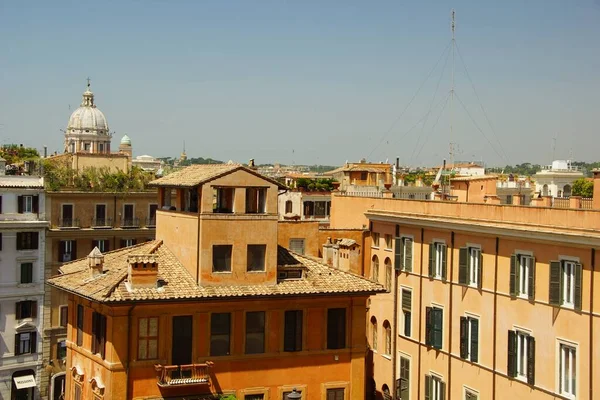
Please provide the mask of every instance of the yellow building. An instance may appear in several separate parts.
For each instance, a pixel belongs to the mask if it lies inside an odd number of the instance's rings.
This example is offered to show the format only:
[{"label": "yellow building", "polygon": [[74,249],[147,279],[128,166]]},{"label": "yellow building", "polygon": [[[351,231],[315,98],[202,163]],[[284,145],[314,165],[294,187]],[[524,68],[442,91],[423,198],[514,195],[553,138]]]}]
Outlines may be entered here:
[{"label": "yellow building", "polygon": [[238,164],[192,166],[155,181],[158,190],[157,240],[103,254],[96,248],[86,258],[61,266],[61,274],[50,279],[48,284],[67,295],[68,302],[66,399],[157,399],[214,394],[233,394],[242,399],[283,399],[294,387],[302,392],[303,399],[364,399],[365,354],[366,350],[365,325],[367,298],[384,290],[381,286],[352,273],[332,268],[311,258],[293,253],[278,245],[277,195],[281,185]]},{"label": "yellow building", "polygon": [[600,281],[596,265],[596,253],[600,245],[600,209],[558,208],[551,207],[367,198],[333,195],[331,227],[343,229],[368,224],[371,232],[370,263],[364,275],[387,286],[389,293],[372,298],[368,315],[369,339],[373,361],[371,391],[397,399],[593,399],[600,390],[600,352],[598,344],[600,296],[593,294]]}]

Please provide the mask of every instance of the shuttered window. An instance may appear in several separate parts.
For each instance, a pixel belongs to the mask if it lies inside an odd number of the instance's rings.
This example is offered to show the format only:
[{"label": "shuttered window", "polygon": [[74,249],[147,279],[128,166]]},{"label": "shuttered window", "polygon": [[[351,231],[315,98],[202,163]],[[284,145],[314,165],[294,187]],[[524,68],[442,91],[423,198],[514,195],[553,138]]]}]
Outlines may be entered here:
[{"label": "shuttered window", "polygon": [[478,395],[475,393],[469,390],[465,390],[465,400],[478,400]]},{"label": "shuttered window", "polygon": [[519,377],[526,381],[531,385],[535,385],[535,339],[527,333],[522,331],[512,331],[508,331],[507,368],[507,373],[509,377]]},{"label": "shuttered window", "polygon": [[327,399],[328,400],[344,400],[344,393],[346,391],[342,388],[336,388],[334,389],[327,389],[326,395]]},{"label": "shuttered window", "polygon": [[327,310],[327,349],[341,349],[346,347],[346,308],[334,308]]},{"label": "shuttered window", "polygon": [[408,400],[410,393],[410,359],[404,357],[400,357],[400,379],[397,380],[396,385],[396,400]]},{"label": "shuttered window", "polygon": [[478,362],[479,334],[479,319],[472,317],[460,317],[460,354],[461,358],[474,362]]},{"label": "shuttered window", "polygon": [[84,310],[83,305],[77,305],[77,317],[76,322],[77,326],[76,341],[77,346],[82,346],[83,342],[83,338],[84,318]]},{"label": "shuttered window", "polygon": [[39,243],[39,232],[17,232],[17,237],[16,250],[33,250],[38,249]]},{"label": "shuttered window", "polygon": [[210,354],[212,356],[222,356],[230,354],[230,343],[231,321],[231,313],[213,313],[211,316],[211,323]]},{"label": "shuttered window", "polygon": [[246,339],[245,354],[256,354],[265,352],[265,312],[261,311],[256,312],[246,312]]},{"label": "shuttered window", "polygon": [[158,356],[158,331],[159,321],[158,317],[149,317],[145,318],[139,318],[138,323],[138,360],[147,360],[156,359]]},{"label": "shuttered window", "polygon": [[481,289],[482,287],[483,254],[481,249],[477,247],[464,247],[459,249],[459,283],[462,284],[472,286]]},{"label": "shuttered window", "polygon": [[16,355],[27,354],[36,352],[37,336],[37,332],[33,331],[34,332],[24,332],[15,334],[15,343],[14,354]]},{"label": "shuttered window", "polygon": [[412,291],[403,288],[401,298],[403,326],[403,330],[402,331],[404,336],[409,337],[411,336],[411,332],[412,302]]},{"label": "shuttered window", "polygon": [[25,263],[21,263],[20,266],[20,282],[21,284],[25,284],[32,283],[33,281],[33,264],[32,262],[29,262]]},{"label": "shuttered window", "polygon": [[289,249],[294,252],[299,254],[304,255],[305,244],[305,240],[302,238],[293,238],[289,240]]},{"label": "shuttered window", "polygon": [[535,258],[529,255],[515,254],[511,256],[510,265],[510,295],[514,297],[519,296],[530,300],[534,300],[535,294]]},{"label": "shuttered window", "polygon": [[106,332],[106,316],[96,312],[93,312],[92,317],[92,343],[91,350],[93,354],[98,354],[104,359],[105,354]]},{"label": "shuttered window", "polygon": [[432,375],[425,375],[425,400],[445,400],[446,385],[439,376]]},{"label": "shuttered window", "polygon": [[440,279],[445,280],[447,279],[447,247],[444,243],[440,242],[432,242],[429,246],[429,263],[428,274],[430,278]]},{"label": "shuttered window", "polygon": [[37,318],[37,301],[22,301],[16,303],[16,319]]},{"label": "shuttered window", "polygon": [[441,308],[433,307],[426,307],[426,345],[439,349],[443,348],[442,347],[443,337],[443,311]]},{"label": "shuttered window", "polygon": [[560,261],[550,261],[549,303],[552,305],[561,306],[581,310],[582,300],[582,277],[583,269],[582,264],[574,261],[566,260]]}]

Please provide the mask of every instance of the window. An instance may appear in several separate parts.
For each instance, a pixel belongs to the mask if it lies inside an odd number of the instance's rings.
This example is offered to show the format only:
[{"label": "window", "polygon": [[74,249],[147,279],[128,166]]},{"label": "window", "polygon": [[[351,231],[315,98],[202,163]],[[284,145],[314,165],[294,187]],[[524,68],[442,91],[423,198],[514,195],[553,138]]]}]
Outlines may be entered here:
[{"label": "window", "polygon": [[384,321],[383,325],[385,332],[385,353],[383,354],[390,356],[392,351],[392,330],[390,324],[388,320]]},{"label": "window", "polygon": [[246,213],[266,213],[266,196],[267,188],[246,188]]},{"label": "window", "polygon": [[96,218],[95,222],[95,226],[107,226],[106,219],[106,205],[104,204],[96,204],[95,209],[95,218]]},{"label": "window", "polygon": [[252,272],[256,272],[265,271],[265,261],[266,245],[247,245],[247,271]]},{"label": "window", "polygon": [[73,227],[75,226],[73,216],[73,205],[71,204],[62,204],[62,219],[60,222],[60,226],[63,227]]},{"label": "window", "polygon": [[387,250],[391,250],[392,248],[392,235],[390,234],[385,234],[385,247]]},{"label": "window", "polygon": [[234,198],[235,188],[214,188],[214,194],[216,201],[213,211],[216,213],[233,213]]},{"label": "window", "polygon": [[245,354],[256,354],[265,352],[265,312],[261,311],[256,312],[246,312],[246,335]]},{"label": "window", "polygon": [[462,284],[471,286],[481,288],[482,278],[481,280],[483,259],[481,249],[477,247],[464,247],[460,249],[459,256],[459,283]]},{"label": "window", "polygon": [[328,202],[324,201],[315,201],[314,204],[314,216],[318,218],[325,218],[328,214]]},{"label": "window", "polygon": [[36,342],[37,332],[24,332],[15,334],[15,345],[14,354],[17,355],[35,353],[36,351]]},{"label": "window", "polygon": [[407,337],[411,337],[411,327],[412,291],[403,288],[401,292],[402,321],[403,331],[402,329],[402,334]]},{"label": "window", "polygon": [[67,327],[68,321],[68,305],[62,305],[60,306],[59,307],[59,325],[62,327]]},{"label": "window", "polygon": [[261,394],[256,394],[244,395],[244,400],[264,400],[264,394],[260,393]]},{"label": "window", "polygon": [[62,340],[57,342],[57,345],[56,358],[60,360],[64,360],[66,357],[67,349],[65,340]]},{"label": "window", "polygon": [[25,195],[23,196],[18,196],[18,213],[38,213],[38,204],[39,196]]},{"label": "window", "polygon": [[372,232],[372,247],[376,247],[378,248],[380,244],[380,234],[376,232]]},{"label": "window", "polygon": [[138,318],[138,360],[145,360],[156,359],[158,356],[158,329],[159,321],[158,317]]},{"label": "window", "polygon": [[59,262],[68,262],[76,259],[76,240],[66,240],[60,241],[59,248]]},{"label": "window", "polygon": [[211,316],[211,330],[210,353],[211,356],[222,356],[230,354],[230,339],[231,317],[231,313],[213,313]]},{"label": "window", "polygon": [[511,256],[510,275],[510,292],[511,296],[518,296],[534,300],[535,280],[535,260],[532,256],[519,254],[515,254]]},{"label": "window", "polygon": [[120,242],[120,246],[121,248],[133,246],[137,244],[137,240],[135,239],[121,239]]},{"label": "window", "polygon": [[466,389],[465,390],[465,400],[478,400],[478,394],[470,390]]},{"label": "window", "polygon": [[25,263],[21,263],[20,266],[20,282],[21,284],[25,284],[32,283],[33,281],[33,263],[31,262],[27,262]]},{"label": "window", "polygon": [[232,245],[213,245],[213,272],[231,272],[231,265]]},{"label": "window", "polygon": [[442,381],[441,377],[434,375],[425,375],[425,400],[441,400],[445,399],[445,392],[446,384]]},{"label": "window", "polygon": [[305,240],[302,238],[293,238],[289,240],[289,249],[294,252],[301,255],[304,255],[304,248]]},{"label": "window", "polygon": [[392,278],[392,263],[390,259],[391,258],[386,258],[384,262],[385,272],[386,275],[385,286],[388,291],[391,291],[393,283]]},{"label": "window", "polygon": [[396,385],[396,400],[408,400],[410,391],[410,358],[400,357],[400,379],[397,380]]},{"label": "window", "polygon": [[291,310],[285,311],[284,320],[284,351],[292,352],[293,351],[301,351],[302,349],[303,314],[303,310]]},{"label": "window", "polygon": [[560,344],[559,374],[559,386],[560,394],[566,396],[573,398],[576,396],[576,385],[577,381],[576,376],[577,369],[576,358],[576,350],[574,347],[564,344]]},{"label": "window", "polygon": [[92,339],[91,352],[94,354],[99,354],[103,359],[105,354],[106,330],[106,316],[96,312],[93,312],[92,317]]},{"label": "window", "polygon": [[95,247],[99,247],[98,248],[102,253],[110,251],[110,244],[109,240],[103,239],[99,239],[101,240],[93,240],[92,243],[92,251]]},{"label": "window", "polygon": [[368,178],[368,173],[366,172],[361,172],[360,176],[360,180],[362,181],[366,181]]},{"label": "window", "polygon": [[429,277],[432,278],[446,280],[447,278],[447,247],[445,243],[439,242],[431,242],[429,249]]},{"label": "window", "polygon": [[379,282],[379,261],[377,255],[374,255],[372,258],[372,280],[376,282]]},{"label": "window", "polygon": [[76,383],[74,383],[74,397],[73,395],[74,400],[81,400],[82,398],[82,388],[80,384]]},{"label": "window", "polygon": [[291,214],[293,211],[293,204],[291,200],[287,200],[285,203],[285,213],[287,214]]},{"label": "window", "polygon": [[327,395],[327,399],[325,400],[344,400],[345,389],[341,388],[333,388],[331,389],[327,389],[326,393]]},{"label": "window", "polygon": [[82,346],[83,342],[83,338],[84,318],[84,310],[83,305],[78,304],[80,305],[77,305],[77,321],[76,319],[77,327],[76,342],[77,346]]},{"label": "window", "polygon": [[479,325],[479,319],[472,317],[460,317],[460,354],[461,358],[474,362],[478,362]]},{"label": "window", "polygon": [[37,318],[37,301],[22,301],[16,303],[16,319]]},{"label": "window", "polygon": [[377,351],[378,347],[378,335],[377,320],[375,316],[371,316],[371,339],[372,349],[373,351]]},{"label": "window", "polygon": [[409,272],[412,271],[413,240],[409,237],[403,237],[401,238],[396,238],[395,249],[395,257],[396,269]]},{"label": "window", "polygon": [[508,350],[507,354],[508,364],[507,369],[509,377],[517,377],[525,381],[531,385],[535,385],[535,339],[528,333],[518,330],[508,332]]},{"label": "window", "polygon": [[550,299],[549,303],[552,305],[561,306],[581,310],[582,284],[582,264],[569,260],[563,260],[559,261],[550,261],[550,282],[549,295]]},{"label": "window", "polygon": [[443,348],[442,347],[443,335],[443,309],[435,307],[426,307],[426,345],[439,349]]},{"label": "window", "polygon": [[328,309],[327,316],[327,349],[341,349],[346,347],[346,308],[334,308]]},{"label": "window", "polygon": [[17,237],[16,250],[33,250],[38,249],[39,239],[39,232],[17,232]]}]

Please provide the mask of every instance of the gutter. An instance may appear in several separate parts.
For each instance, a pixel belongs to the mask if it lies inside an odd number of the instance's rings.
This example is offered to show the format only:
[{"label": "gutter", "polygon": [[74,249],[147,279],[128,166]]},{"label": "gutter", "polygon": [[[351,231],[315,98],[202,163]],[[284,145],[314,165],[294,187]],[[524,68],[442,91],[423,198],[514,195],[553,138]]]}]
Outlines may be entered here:
[{"label": "gutter", "polygon": [[131,314],[136,305],[134,304],[129,308],[127,318],[128,318],[127,335],[127,348],[126,371],[126,375],[127,379],[126,388],[125,399],[129,399],[129,389],[130,385],[129,380],[129,371],[131,351]]}]

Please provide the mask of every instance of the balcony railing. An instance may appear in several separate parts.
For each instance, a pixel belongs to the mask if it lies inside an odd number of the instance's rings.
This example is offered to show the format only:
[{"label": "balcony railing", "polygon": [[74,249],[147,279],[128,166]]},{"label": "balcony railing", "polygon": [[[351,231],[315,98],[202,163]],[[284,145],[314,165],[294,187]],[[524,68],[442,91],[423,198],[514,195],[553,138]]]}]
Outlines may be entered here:
[{"label": "balcony railing", "polygon": [[111,218],[93,218],[92,221],[92,228],[97,228],[95,229],[104,228],[112,228],[113,226],[113,219]]},{"label": "balcony railing", "polygon": [[155,370],[157,373],[157,383],[159,387],[189,386],[194,385],[210,385],[210,380],[209,369],[213,366],[213,362],[207,361],[206,363],[200,364],[176,365],[172,365],[164,366],[159,364],[155,365]]},{"label": "balcony railing", "polygon": [[157,227],[156,226],[156,217],[147,217],[146,220],[146,227],[151,228]]},{"label": "balcony railing", "polygon": [[131,218],[122,218],[121,221],[121,228],[139,228],[140,226],[139,222],[139,218],[135,217]]},{"label": "balcony railing", "polygon": [[78,218],[62,218],[64,219],[59,219],[59,226],[61,229],[68,228],[78,228],[80,227],[79,220]]}]

